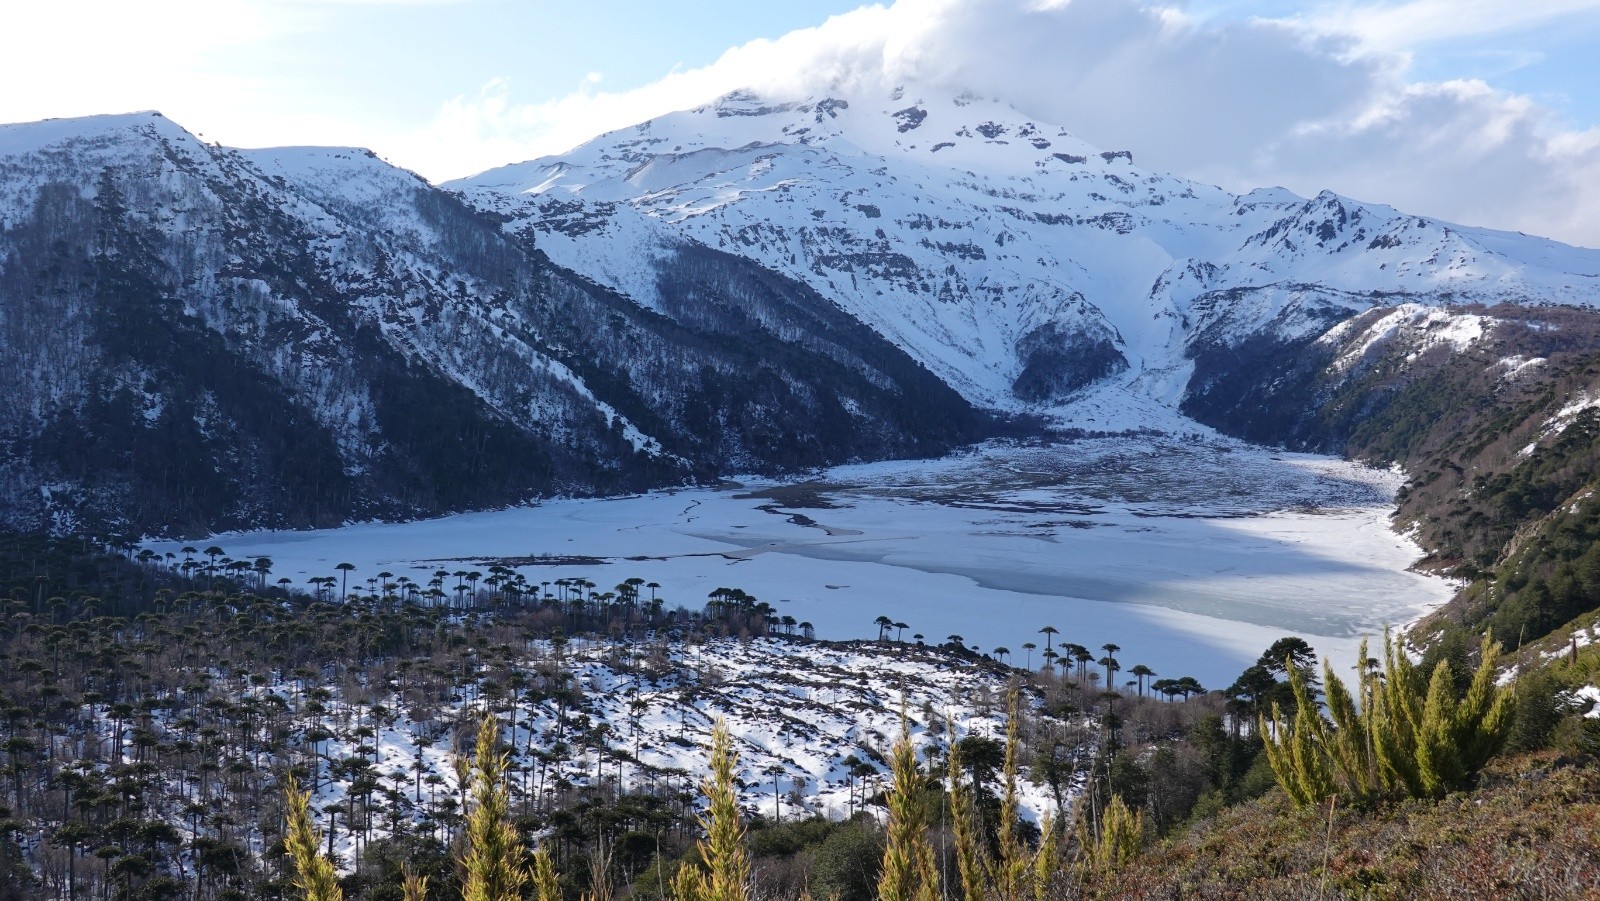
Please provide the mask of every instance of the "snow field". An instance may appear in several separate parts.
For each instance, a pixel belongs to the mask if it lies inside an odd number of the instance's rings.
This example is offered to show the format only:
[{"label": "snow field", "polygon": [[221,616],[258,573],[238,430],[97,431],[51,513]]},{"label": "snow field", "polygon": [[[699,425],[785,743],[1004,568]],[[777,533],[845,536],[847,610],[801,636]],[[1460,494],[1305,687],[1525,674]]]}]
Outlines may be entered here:
[{"label": "snow field", "polygon": [[[514,808],[558,785],[595,786],[597,773],[611,791],[688,791],[699,801],[699,787],[708,776],[711,729],[719,717],[728,723],[738,760],[739,799],[748,815],[774,816],[773,769],[777,771],[783,818],[819,815],[841,820],[873,794],[889,787],[887,754],[901,733],[901,709],[920,756],[972,733],[1004,740],[1007,681],[998,669],[901,644],[836,646],[771,639],[717,639],[694,645],[657,645],[661,666],[634,667],[625,660],[630,649],[575,640],[559,655],[544,641],[520,665],[528,674],[556,666],[571,672],[577,699],[563,711],[554,698],[494,704],[511,755],[510,785]],[[360,704],[340,696],[337,683],[319,686],[334,696],[326,713],[307,713],[304,699],[319,687],[278,680],[246,692],[294,710],[297,735],[318,727],[328,737],[312,746],[321,770],[311,806],[323,836],[332,831],[334,857],[347,872],[363,844],[344,818],[351,783],[338,764],[353,759],[367,761],[404,819],[418,820],[436,800],[459,797],[458,750],[470,753],[473,727],[484,705],[470,684],[459,684],[453,702],[424,711],[407,705],[395,686],[369,685]],[[1019,794],[1023,816],[1036,821],[1056,808],[1047,787],[1028,784],[1024,767]],[[873,773],[853,780],[844,761],[853,756],[867,764]],[[570,753],[539,765],[530,751],[550,755],[561,741]],[[374,813],[370,841],[388,833],[387,818]],[[175,728],[166,712],[156,713],[158,730]],[[264,768],[287,763],[259,755]],[[260,835],[249,840],[260,851]]]}]

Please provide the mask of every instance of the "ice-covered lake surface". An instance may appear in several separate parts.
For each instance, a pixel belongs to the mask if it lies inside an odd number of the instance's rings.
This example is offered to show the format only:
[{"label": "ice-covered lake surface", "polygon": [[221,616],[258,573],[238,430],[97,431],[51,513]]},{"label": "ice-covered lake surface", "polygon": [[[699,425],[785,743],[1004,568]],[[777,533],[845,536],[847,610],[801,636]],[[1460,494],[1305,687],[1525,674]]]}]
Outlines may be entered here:
[{"label": "ice-covered lake surface", "polygon": [[[1287,633],[1303,636],[1341,668],[1351,665],[1359,638],[1408,622],[1450,597],[1450,583],[1408,571],[1422,551],[1388,527],[1401,475],[1319,456],[1283,453],[1221,440],[1156,437],[1079,440],[1048,445],[992,443],[943,459],[844,466],[794,480],[742,479],[728,485],[608,499],[570,500],[400,524],[357,524],[327,531],[230,533],[211,540],[235,558],[271,557],[275,574],[299,582],[353,563],[352,584],[384,570],[425,583],[436,570],[482,569],[495,563],[515,566],[535,583],[582,576],[606,589],[632,576],[659,583],[668,605],[700,606],[715,587],[741,588],[832,639],[876,637],[875,619],[883,614],[936,644],[955,634],[986,652],[1006,646],[1014,663],[1027,662],[1026,641],[1045,647],[1041,627],[1056,627],[1055,643],[1117,644],[1124,668],[1142,662],[1164,676],[1193,675],[1208,687],[1225,687],[1273,641]],[[194,542],[150,544],[164,553]]]}]

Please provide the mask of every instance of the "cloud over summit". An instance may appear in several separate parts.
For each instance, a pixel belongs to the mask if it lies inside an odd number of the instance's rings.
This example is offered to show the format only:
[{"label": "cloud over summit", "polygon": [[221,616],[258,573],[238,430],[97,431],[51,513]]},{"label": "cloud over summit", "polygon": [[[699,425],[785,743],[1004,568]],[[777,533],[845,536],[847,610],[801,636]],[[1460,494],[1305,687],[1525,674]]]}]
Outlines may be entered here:
[{"label": "cloud over summit", "polygon": [[[997,97],[1106,149],[1132,149],[1142,165],[1236,189],[1280,184],[1308,196],[1324,189],[1452,221],[1540,233],[1575,243],[1600,247],[1600,130],[1573,131],[1547,106],[1479,81],[1422,82],[1409,79],[1409,55],[1399,47],[1394,25],[1439,15],[1437,0],[1341,7],[1335,16],[1240,20],[1202,14],[1183,4],[1154,5],[1127,0],[899,0],[891,6],[867,6],[810,28],[732,48],[709,67],[676,72],[635,91],[605,92],[601,81],[547,104],[516,104],[505,86],[494,86],[483,97],[459,99],[442,112],[435,129],[470,134],[501,154],[483,165],[562,149],[597,134],[746,87],[777,96],[885,90],[899,84]],[[1506,2],[1473,3],[1474,21],[1493,23],[1513,14]],[[1592,9],[1584,0],[1562,0],[1565,11]],[[1452,35],[1471,23],[1440,22],[1440,28]]]}]

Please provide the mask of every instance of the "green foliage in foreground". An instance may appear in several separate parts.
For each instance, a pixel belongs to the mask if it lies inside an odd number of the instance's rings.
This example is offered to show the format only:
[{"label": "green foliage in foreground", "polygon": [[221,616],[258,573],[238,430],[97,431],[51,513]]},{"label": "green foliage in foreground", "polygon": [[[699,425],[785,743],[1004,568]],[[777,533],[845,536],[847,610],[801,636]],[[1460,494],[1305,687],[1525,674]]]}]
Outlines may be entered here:
[{"label": "green foliage in foreground", "polygon": [[309,793],[301,790],[295,778],[289,775],[285,788],[287,828],[285,838],[285,846],[296,872],[295,887],[304,893],[305,901],[343,901],[343,894],[337,880],[337,874],[332,862],[319,854],[320,837],[311,820],[309,809]]},{"label": "green foliage in foreground", "polygon": [[740,817],[736,789],[737,759],[726,722],[719,718],[714,726],[711,753],[711,775],[702,787],[709,802],[708,812],[701,822],[707,837],[697,847],[703,869],[689,866],[680,869],[673,885],[674,901],[743,901],[749,894],[751,867],[745,844],[745,831]]},{"label": "green foliage in foreground", "polygon": [[1498,646],[1485,637],[1480,648],[1480,662],[1464,696],[1456,696],[1450,662],[1439,660],[1426,681],[1395,641],[1385,635],[1383,671],[1370,667],[1364,642],[1358,660],[1360,707],[1341,679],[1324,663],[1328,716],[1324,717],[1307,690],[1304,673],[1291,662],[1287,663],[1296,709],[1291,720],[1274,704],[1272,723],[1260,721],[1267,757],[1281,787],[1297,806],[1317,805],[1337,796],[1362,804],[1381,797],[1439,798],[1466,783],[1503,744],[1511,724],[1514,694],[1496,685]]},{"label": "green foliage in foreground", "polygon": [[499,725],[492,714],[486,714],[480,723],[471,770],[471,793],[473,805],[466,822],[467,851],[461,859],[463,901],[515,901],[521,897],[523,888],[531,879],[522,861],[523,853],[520,836],[510,821],[510,800],[505,785],[508,757],[498,749]]}]

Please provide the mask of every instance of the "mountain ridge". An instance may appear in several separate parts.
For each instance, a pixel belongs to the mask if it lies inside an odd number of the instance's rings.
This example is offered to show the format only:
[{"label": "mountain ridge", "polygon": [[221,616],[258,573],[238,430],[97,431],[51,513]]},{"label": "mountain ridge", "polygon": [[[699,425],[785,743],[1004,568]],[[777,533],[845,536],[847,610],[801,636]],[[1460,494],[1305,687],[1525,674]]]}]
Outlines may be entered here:
[{"label": "mountain ridge", "polygon": [[535,249],[500,232],[494,219],[363,150],[234,151],[204,144],[162,116],[141,114],[0,131],[0,205],[0,278],[10,355],[0,379],[7,386],[3,518],[16,527],[204,532],[264,525],[331,525],[353,516],[406,517],[570,494],[624,491],[711,477],[728,469],[771,470],[890,455],[935,453],[982,434],[981,418],[903,356],[796,285],[733,260],[716,261],[724,284],[761,315],[731,335],[721,322],[668,322],[551,263]]},{"label": "mountain ridge", "polygon": [[[570,494],[603,493],[897,455],[929,455],[1009,429],[1192,430],[1198,421],[1236,434],[1249,403],[1310,417],[1311,399],[1273,395],[1230,407],[1215,389],[1294,356],[1356,317],[1409,304],[1440,312],[1425,328],[1399,329],[1398,346],[1420,353],[1451,329],[1456,350],[1485,339],[1463,304],[1589,307],[1600,294],[1600,253],[1542,239],[1446,224],[1327,193],[1304,199],[1274,187],[1242,195],[1137,168],[1130,153],[1100,150],[992,100],[901,93],[775,101],[746,92],[603,136],[566,155],[504,167],[442,189],[357,147],[232,150],[204,143],[156,112],[0,127],[0,259],[10,344],[24,349],[0,377],[11,388],[3,490],[6,522],[34,528],[133,528],[164,532],[333,524],[351,517],[409,517]],[[1340,452],[1340,433],[1293,432],[1255,429],[1256,437]],[[1336,367],[1300,387],[1327,393],[1341,377]],[[206,369],[235,373],[219,396]],[[1360,359],[1375,338],[1335,356]],[[140,352],[132,334],[167,350]]]},{"label": "mountain ridge", "polygon": [[[1130,153],[1100,150],[997,102],[968,97],[943,99],[903,88],[883,97],[775,99],[739,91],[708,105],[609,133],[565,154],[514,164],[450,183],[472,202],[512,217],[555,257],[649,306],[648,275],[620,269],[593,234],[655,248],[686,239],[726,249],[805,282],[906,349],[979,406],[1047,411],[1068,424],[1087,424],[1071,410],[1076,393],[1111,374],[1119,389],[1174,409],[1182,397],[1194,337],[1217,324],[1211,313],[1218,296],[1254,293],[1263,310],[1231,332],[1290,326],[1281,296],[1307,284],[1325,290],[1324,304],[1344,308],[1303,326],[1326,326],[1396,297],[1440,304],[1514,302],[1591,303],[1600,284],[1600,252],[1490,230],[1450,225],[1326,193],[1304,199],[1277,188],[1241,194],[1136,168]],[[1018,381],[1041,349],[1047,360],[1083,351],[1058,339],[1073,334],[1101,356],[1114,349],[1124,361],[1042,392],[1034,379]]]}]

